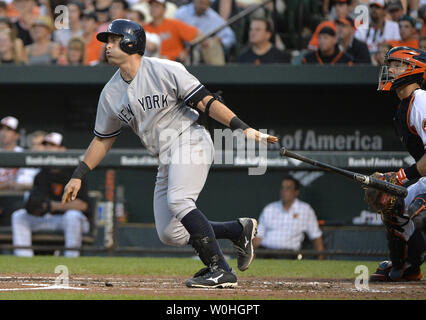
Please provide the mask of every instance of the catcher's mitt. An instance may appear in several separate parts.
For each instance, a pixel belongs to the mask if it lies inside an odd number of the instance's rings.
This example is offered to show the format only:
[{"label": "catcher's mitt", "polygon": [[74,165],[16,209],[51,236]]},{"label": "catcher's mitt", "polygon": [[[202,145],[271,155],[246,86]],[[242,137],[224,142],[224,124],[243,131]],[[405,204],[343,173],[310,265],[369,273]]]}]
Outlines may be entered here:
[{"label": "catcher's mitt", "polygon": [[[403,226],[408,222],[405,216],[403,216],[404,210],[404,199],[374,188],[368,187],[365,190],[365,200],[370,207],[380,214],[381,214],[382,220],[386,227],[391,229],[399,233],[403,232]],[[376,172],[372,175],[372,177],[395,184],[399,184],[397,177],[395,172],[386,173],[384,174]]]},{"label": "catcher's mitt", "polygon": [[32,193],[29,197],[29,198],[26,204],[25,208],[27,211],[29,213],[36,216],[42,216],[48,212],[50,211],[50,203],[49,199],[43,196],[35,194]]}]

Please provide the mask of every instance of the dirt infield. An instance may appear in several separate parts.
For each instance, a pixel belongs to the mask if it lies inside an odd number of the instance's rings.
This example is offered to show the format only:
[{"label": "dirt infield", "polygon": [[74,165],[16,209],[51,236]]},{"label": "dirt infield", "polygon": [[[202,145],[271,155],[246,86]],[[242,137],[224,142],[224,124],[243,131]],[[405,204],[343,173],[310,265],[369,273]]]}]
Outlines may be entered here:
[{"label": "dirt infield", "polygon": [[79,290],[83,292],[110,295],[119,295],[126,294],[131,295],[150,296],[185,297],[189,299],[193,296],[200,297],[225,299],[238,297],[250,299],[376,299],[426,299],[426,280],[411,282],[385,283],[370,283],[368,290],[360,291],[355,288],[354,280],[348,279],[312,279],[266,278],[239,277],[239,288],[231,289],[190,289],[185,286],[183,277],[121,276],[77,275],[70,276],[68,286],[64,287],[63,283],[55,285],[56,276],[48,275],[9,275],[0,275],[0,300],[1,292],[43,290],[57,290],[64,291]]}]

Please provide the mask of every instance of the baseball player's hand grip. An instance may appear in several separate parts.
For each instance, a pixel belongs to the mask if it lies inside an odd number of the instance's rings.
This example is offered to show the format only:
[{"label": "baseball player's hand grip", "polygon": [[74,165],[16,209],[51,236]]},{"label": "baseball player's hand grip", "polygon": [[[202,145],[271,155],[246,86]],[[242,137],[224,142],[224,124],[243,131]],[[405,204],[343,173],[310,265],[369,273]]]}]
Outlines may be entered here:
[{"label": "baseball player's hand grip", "polygon": [[290,151],[285,148],[281,148],[280,152],[281,156],[285,156],[293,158],[301,161],[321,168],[327,171],[334,172],[356,181],[357,181],[366,186],[378,189],[397,196],[402,197],[406,197],[408,193],[407,189],[405,187],[390,183],[390,182],[380,180],[373,177],[361,174],[340,168],[308,158],[294,152]]}]

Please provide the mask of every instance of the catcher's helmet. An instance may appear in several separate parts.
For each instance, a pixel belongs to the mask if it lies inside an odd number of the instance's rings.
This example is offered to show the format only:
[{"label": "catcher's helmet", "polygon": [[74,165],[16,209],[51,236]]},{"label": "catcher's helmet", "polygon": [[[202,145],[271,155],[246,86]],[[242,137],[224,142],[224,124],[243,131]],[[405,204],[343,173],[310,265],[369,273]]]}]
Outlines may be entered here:
[{"label": "catcher's helmet", "polygon": [[[384,64],[381,68],[379,78],[378,90],[387,91],[392,91],[401,86],[413,83],[419,83],[421,86],[425,79],[426,63],[426,53],[421,50],[403,46],[390,48],[386,54],[384,60]],[[401,72],[398,74],[394,72],[389,72],[391,61],[396,61],[401,63]]]},{"label": "catcher's helmet", "polygon": [[129,20],[123,19],[116,19],[110,23],[106,32],[101,32],[97,34],[97,39],[102,42],[107,43],[108,35],[114,35],[121,36],[120,47],[123,51],[129,54],[138,54],[143,55],[145,50],[146,42],[146,35],[143,27],[136,23]]}]

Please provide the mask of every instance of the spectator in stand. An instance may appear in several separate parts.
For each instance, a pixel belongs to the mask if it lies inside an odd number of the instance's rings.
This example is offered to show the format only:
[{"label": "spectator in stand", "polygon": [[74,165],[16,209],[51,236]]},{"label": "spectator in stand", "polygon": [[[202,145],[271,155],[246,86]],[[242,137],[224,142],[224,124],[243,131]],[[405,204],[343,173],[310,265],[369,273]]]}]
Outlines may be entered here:
[{"label": "spectator in stand", "polygon": [[386,19],[386,13],[384,0],[370,0],[369,8],[370,16],[369,22],[370,22],[369,26],[367,27],[358,28],[355,33],[356,38],[367,43],[369,49],[370,55],[374,55],[378,49],[378,44],[379,44],[385,41],[398,40],[402,39],[400,37],[398,23]]},{"label": "spectator in stand", "polygon": [[[259,222],[257,232],[257,236],[253,242],[254,248],[259,248],[285,250],[291,252],[284,258],[297,259],[297,252],[301,250],[304,239],[306,233],[311,241],[313,241],[315,249],[319,252],[324,251],[324,247],[322,237],[322,232],[319,227],[318,221],[314,211],[309,204],[298,199],[300,192],[300,182],[291,176],[285,176],[281,183],[280,200],[269,204],[265,207],[259,217]],[[323,260],[323,256],[319,254],[318,258]]]},{"label": "spectator in stand", "polygon": [[397,41],[389,41],[389,43],[392,47],[401,46],[407,46],[413,48],[419,48],[419,43],[418,36],[416,28],[416,22],[412,17],[408,16],[404,16],[400,18],[399,23],[399,28],[400,32],[401,40]]},{"label": "spectator in stand", "polygon": [[89,12],[85,11],[82,16],[83,38],[85,42],[85,52],[86,56],[85,63],[87,65],[94,65],[98,64],[102,57],[103,51],[103,44],[96,39],[97,29],[97,15],[93,12]]},{"label": "spectator in stand", "polygon": [[385,54],[389,51],[388,50],[392,48],[392,46],[387,42],[383,42],[378,45],[378,51],[372,57],[372,61],[373,65],[376,65],[381,66],[385,64],[384,61]]},{"label": "spectator in stand", "polygon": [[253,18],[250,23],[249,38],[250,48],[238,57],[238,63],[252,63],[256,64],[275,63],[289,63],[291,60],[290,56],[279,50],[271,43],[271,39],[273,32],[273,22],[266,18]]},{"label": "spectator in stand", "polygon": [[108,25],[110,21],[110,18],[109,11],[112,4],[112,0],[94,0],[95,14],[96,14],[98,23],[103,26],[104,24]]},{"label": "spectator in stand", "polygon": [[110,21],[117,19],[126,19],[127,11],[129,9],[129,5],[127,1],[125,0],[113,0],[111,6],[109,10]]},{"label": "spectator in stand", "polygon": [[162,40],[160,53],[161,57],[185,63],[188,57],[188,50],[185,49],[185,42],[190,42],[202,35],[197,28],[176,19],[169,19],[165,17],[166,4],[167,0],[151,0],[150,5],[150,10],[153,21],[145,26],[146,31],[158,34]]},{"label": "spectator in stand", "polygon": [[[205,35],[226,23],[214,10],[210,8],[210,0],[195,0],[191,3],[180,7],[177,12],[175,18],[196,27],[199,31]],[[226,60],[229,56],[232,49],[235,43],[235,34],[229,26],[219,31],[216,35],[205,40],[201,45],[202,59],[206,64],[219,65],[224,65]]]},{"label": "spectator in stand", "polygon": [[15,24],[17,31],[17,37],[22,39],[24,46],[31,44],[33,40],[30,34],[30,29],[33,25],[33,21],[38,17],[38,11],[36,10],[37,6],[35,0],[14,0],[14,4],[16,7],[18,14],[17,20]]},{"label": "spectator in stand", "polygon": [[[0,30],[0,64],[23,64],[22,55],[23,55],[22,42],[20,39],[16,39],[13,35],[13,33],[10,28],[5,30]],[[18,40],[19,45],[15,45],[17,40]]]},{"label": "spectator in stand", "polygon": [[67,3],[68,13],[69,28],[60,29],[54,31],[53,36],[54,41],[60,44],[62,54],[65,55],[66,48],[71,38],[76,37],[82,37],[83,33],[81,22],[81,17],[84,10],[84,5],[77,0],[72,0]]},{"label": "spectator in stand", "polygon": [[337,41],[337,36],[335,30],[330,27],[326,26],[319,31],[318,40],[318,50],[309,52],[303,57],[302,62],[304,64],[321,64],[319,65],[328,64],[332,65],[337,64],[343,64],[352,65],[353,63],[352,57],[340,50]]},{"label": "spectator in stand", "polygon": [[390,0],[390,1],[386,3],[386,10],[390,16],[392,21],[397,22],[399,22],[399,20],[403,15],[404,17],[404,9],[400,0]]},{"label": "spectator in stand", "polygon": [[53,29],[53,24],[51,18],[46,16],[42,16],[34,21],[30,31],[31,36],[34,42],[26,47],[25,45],[24,54],[24,62],[30,65],[43,65],[56,64],[60,53],[60,48],[59,44],[52,41],[51,40]]},{"label": "spectator in stand", "polygon": [[354,21],[350,16],[345,18],[340,18],[335,21],[337,28],[337,34],[340,50],[353,57],[353,64],[371,64],[371,59],[368,47],[365,42],[360,41],[354,37],[355,28],[354,25]]},{"label": "spectator in stand", "polygon": [[68,43],[67,49],[66,52],[66,65],[71,66],[85,65],[85,44],[84,39],[83,39],[79,37],[76,37],[71,39]]},{"label": "spectator in stand", "polygon": [[419,47],[421,50],[426,52],[426,37],[421,37],[419,41]]},{"label": "spectator in stand", "polygon": [[[145,51],[144,56],[153,57],[160,57],[161,40],[159,36],[157,34],[149,32],[145,32],[146,34],[146,47]],[[128,19],[137,23],[143,27],[146,25],[145,18],[144,14],[140,11],[135,9],[132,9],[127,12],[127,19]]]},{"label": "spectator in stand", "polygon": [[[90,213],[89,200],[87,190],[87,183],[83,180],[83,186],[75,200],[62,206],[61,201],[61,197],[63,189],[73,171],[68,169],[44,168],[36,175],[31,193],[25,207],[16,211],[12,215],[12,226],[13,242],[14,246],[20,246],[24,247],[31,246],[32,242],[31,237],[33,231],[49,230],[53,231],[58,230],[64,231],[65,241],[65,247],[69,249],[64,251],[64,256],[69,257],[79,257],[79,251],[69,250],[72,248],[80,248],[82,244],[82,235],[89,231],[90,226],[87,217]],[[62,135],[55,132],[47,134],[44,140],[45,150],[53,152],[60,152],[66,150],[62,143]],[[33,249],[17,249],[13,252],[18,256],[23,256],[30,257],[34,255]]]},{"label": "spectator in stand", "polygon": [[420,37],[426,37],[426,5],[422,5],[424,6],[421,6],[418,12],[418,20],[421,21],[422,25],[420,29]]},{"label": "spectator in stand", "polygon": [[240,9],[238,8],[236,0],[213,0],[211,6],[213,10],[214,10],[226,21],[231,17],[239,13]]},{"label": "spectator in stand", "polygon": [[6,2],[2,1],[0,1],[0,18],[8,17],[7,16],[7,6]]},{"label": "spectator in stand", "polygon": [[[317,50],[318,48],[318,38],[319,32],[322,28],[326,26],[332,28],[336,33],[337,29],[337,28],[334,20],[327,20],[329,21],[324,21],[319,24],[316,28],[311,38],[308,45],[308,49],[313,50]],[[334,5],[336,12],[336,19],[345,18],[349,16],[350,12],[350,8],[351,0],[332,0],[334,1]]]},{"label": "spectator in stand", "polygon": [[[151,15],[150,8],[150,1],[148,0],[139,0],[139,2],[138,2],[131,7],[132,9],[137,10],[143,13],[145,17],[145,22],[147,23],[151,23],[153,19]],[[178,9],[176,4],[170,1],[166,1],[165,4],[166,10],[164,14],[165,18],[173,19],[175,16],[177,9]]]},{"label": "spectator in stand", "polygon": [[24,45],[22,39],[18,38],[17,32],[16,25],[9,20],[11,19],[5,18],[0,18],[0,31],[5,31],[10,32],[10,36],[13,40],[14,46],[14,53],[18,62],[23,64]]}]

